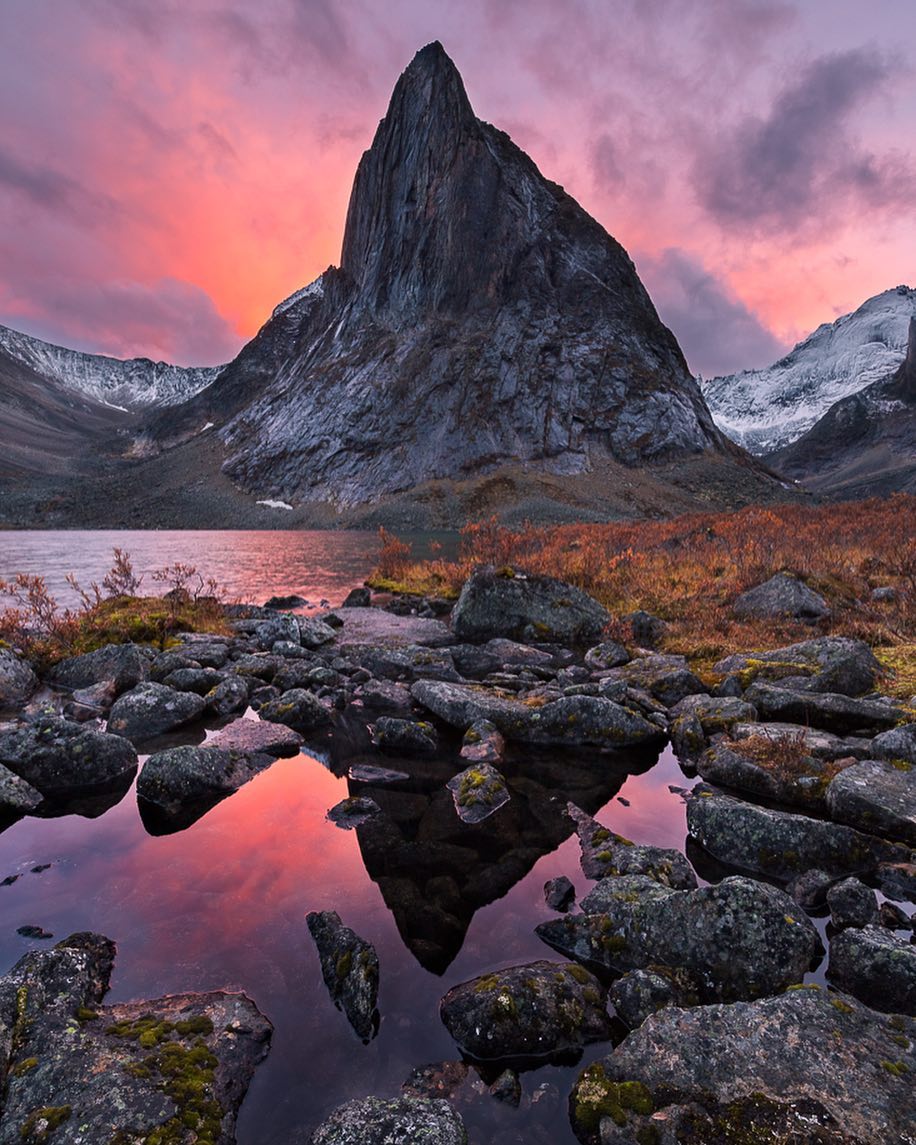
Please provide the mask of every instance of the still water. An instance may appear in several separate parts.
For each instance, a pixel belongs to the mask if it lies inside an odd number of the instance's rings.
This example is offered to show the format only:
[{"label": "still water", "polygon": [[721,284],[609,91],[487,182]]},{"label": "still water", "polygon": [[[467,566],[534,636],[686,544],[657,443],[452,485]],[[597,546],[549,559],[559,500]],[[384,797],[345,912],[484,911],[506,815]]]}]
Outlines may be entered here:
[{"label": "still water", "polygon": [[[453,985],[505,965],[558,956],[538,940],[533,927],[551,916],[542,899],[545,880],[566,873],[584,895],[578,845],[562,810],[569,798],[614,830],[640,842],[685,847],[684,803],[668,786],[689,785],[672,754],[606,757],[594,752],[517,752],[503,768],[512,797],[506,806],[473,829],[457,820],[445,782],[460,769],[457,738],[436,761],[390,760],[411,778],[386,787],[355,783],[346,774],[356,757],[327,741],[315,742],[302,755],[278,762],[182,832],[154,837],[143,827],[133,790],[98,818],[23,819],[0,834],[0,877],[21,876],[0,890],[0,970],[37,944],[15,934],[24,923],[42,926],[58,939],[78,930],[97,930],[118,942],[111,1002],[198,990],[237,989],[246,991],[276,1026],[271,1052],[259,1068],[239,1118],[240,1145],[272,1145],[307,1140],[308,1133],[335,1105],[356,1095],[393,1095],[415,1067],[460,1056],[437,1015],[439,998]],[[195,563],[241,598],[261,600],[278,591],[337,602],[370,568],[375,536],[351,533],[76,533],[0,534],[0,576],[21,570],[42,573],[56,589],[70,570],[86,581],[102,576],[113,544],[129,549],[143,570],[178,560]],[[336,909],[344,922],[377,947],[381,969],[379,1034],[364,1046],[328,998],[305,919],[308,910]],[[523,1073],[523,1102],[517,1111],[485,1096],[462,1110],[474,1145],[562,1145],[573,1142],[565,1101],[579,1066],[544,1067]],[[343,831],[326,820],[326,810],[348,794],[370,794],[386,814],[356,831]],[[181,742],[200,742],[209,730],[201,725]],[[589,1048],[583,1062],[607,1052],[608,1045]]]}]

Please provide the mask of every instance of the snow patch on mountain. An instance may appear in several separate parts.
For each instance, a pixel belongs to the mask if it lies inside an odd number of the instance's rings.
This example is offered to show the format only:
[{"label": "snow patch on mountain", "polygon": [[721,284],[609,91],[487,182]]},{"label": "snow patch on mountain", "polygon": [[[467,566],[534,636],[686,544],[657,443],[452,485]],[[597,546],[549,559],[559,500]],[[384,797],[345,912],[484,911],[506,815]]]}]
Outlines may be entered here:
[{"label": "snow patch on mountain", "polygon": [[765,454],[798,440],[834,403],[895,372],[905,356],[909,320],[916,312],[916,290],[903,285],[870,298],[854,312],[823,325],[771,367],[701,381],[702,392],[720,430],[756,455]]},{"label": "snow patch on mountain", "polygon": [[276,306],[273,311],[271,317],[274,318],[290,310],[294,307],[298,307],[300,303],[306,300],[316,300],[322,296],[324,292],[323,274],[311,283],[295,292]]},{"label": "snow patch on mountain", "polygon": [[0,325],[0,349],[36,372],[68,389],[77,391],[113,408],[129,412],[156,406],[171,406],[185,401],[214,381],[224,367],[182,367],[141,358],[123,360],[66,349]]}]

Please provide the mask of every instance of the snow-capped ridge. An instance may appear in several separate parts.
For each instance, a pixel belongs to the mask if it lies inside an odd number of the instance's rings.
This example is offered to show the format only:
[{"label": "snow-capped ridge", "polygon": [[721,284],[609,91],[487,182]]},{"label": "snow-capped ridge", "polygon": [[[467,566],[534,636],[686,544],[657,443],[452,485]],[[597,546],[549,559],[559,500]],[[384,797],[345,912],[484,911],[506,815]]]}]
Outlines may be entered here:
[{"label": "snow-capped ridge", "polygon": [[765,454],[785,446],[801,437],[836,402],[897,371],[906,352],[909,321],[916,313],[916,289],[903,284],[869,299],[856,310],[821,326],[770,367],[704,380],[700,386],[719,429],[755,454]]},{"label": "snow-capped ridge", "polygon": [[293,293],[277,305],[272,311],[271,318],[275,318],[297,306],[302,302],[308,300],[316,300],[322,297],[324,292],[324,273],[312,282]]}]

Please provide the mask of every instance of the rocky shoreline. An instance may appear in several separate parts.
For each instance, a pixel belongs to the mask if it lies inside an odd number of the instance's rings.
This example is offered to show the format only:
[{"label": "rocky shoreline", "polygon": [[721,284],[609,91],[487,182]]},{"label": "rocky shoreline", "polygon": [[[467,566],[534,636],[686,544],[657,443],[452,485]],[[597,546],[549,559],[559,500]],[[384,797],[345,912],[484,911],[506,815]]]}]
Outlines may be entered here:
[{"label": "rocky shoreline", "polygon": [[[746,650],[717,663],[713,679],[696,675],[684,658],[655,651],[661,623],[641,613],[629,618],[634,640],[623,644],[605,638],[612,617],[573,586],[510,568],[474,572],[455,604],[435,598],[385,597],[381,608],[364,588],[321,617],[298,615],[288,602],[227,608],[228,635],[179,633],[166,649],[136,644],[109,645],[39,673],[11,648],[0,653],[0,810],[6,825],[24,815],[99,814],[122,798],[136,777],[141,816],[151,834],[182,830],[282,757],[316,746],[347,769],[358,793],[333,810],[336,822],[357,829],[366,863],[381,854],[398,882],[398,910],[423,921],[411,948],[424,965],[447,965],[449,944],[462,942],[461,890],[439,875],[410,891],[411,868],[424,860],[393,832],[387,793],[417,769],[440,769],[450,833],[493,831],[515,813],[514,782],[501,772],[508,751],[590,752],[597,761],[635,754],[650,764],[669,737],[687,778],[688,853],[631,842],[593,819],[602,799],[583,808],[571,764],[564,800],[542,811],[558,839],[576,832],[590,892],[578,905],[562,880],[545,889],[556,918],[537,927],[538,936],[563,958],[495,968],[446,992],[440,1016],[456,1045],[456,1060],[417,1067],[399,1096],[365,1094],[298,1138],[321,1145],[465,1141],[463,1101],[520,1101],[519,1070],[576,1057],[589,1044],[607,1042],[609,1054],[583,1069],[568,1099],[572,1129],[584,1145],[735,1141],[916,1142],[916,957],[910,905],[916,901],[916,704],[882,694],[882,669],[866,644],[848,637],[820,636],[774,650]],[[55,947],[27,954],[0,982],[5,1083],[0,1141],[153,1143],[232,1142],[236,1111],[270,1039],[270,1024],[244,995],[192,995],[103,1007],[114,947],[99,935],[73,935]],[[370,1041],[378,1028],[379,959],[341,907],[308,916],[327,989],[361,1040]],[[769,582],[739,606],[795,614],[802,638],[816,603],[792,585]],[[487,888],[512,885],[535,859],[506,848],[492,856]],[[826,950],[812,918],[828,916],[827,988],[805,981]]]}]

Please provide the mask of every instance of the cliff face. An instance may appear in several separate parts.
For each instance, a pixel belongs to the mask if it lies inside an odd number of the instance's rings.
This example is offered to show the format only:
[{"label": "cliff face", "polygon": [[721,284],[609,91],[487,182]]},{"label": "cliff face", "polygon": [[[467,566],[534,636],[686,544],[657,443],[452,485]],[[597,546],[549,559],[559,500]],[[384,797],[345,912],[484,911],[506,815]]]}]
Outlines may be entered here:
[{"label": "cliff face", "polygon": [[630,466],[711,452],[738,456],[716,429],[673,335],[663,326],[624,249],[501,132],[475,117],[455,66],[438,43],[421,50],[397,83],[388,111],[358,167],[349,207],[341,262],[275,316],[204,394],[151,426],[152,437],[165,445],[214,420],[228,451],[223,471],[244,488],[299,503],[364,504],[430,481],[474,479],[508,464],[551,475],[588,474],[605,460]]}]

